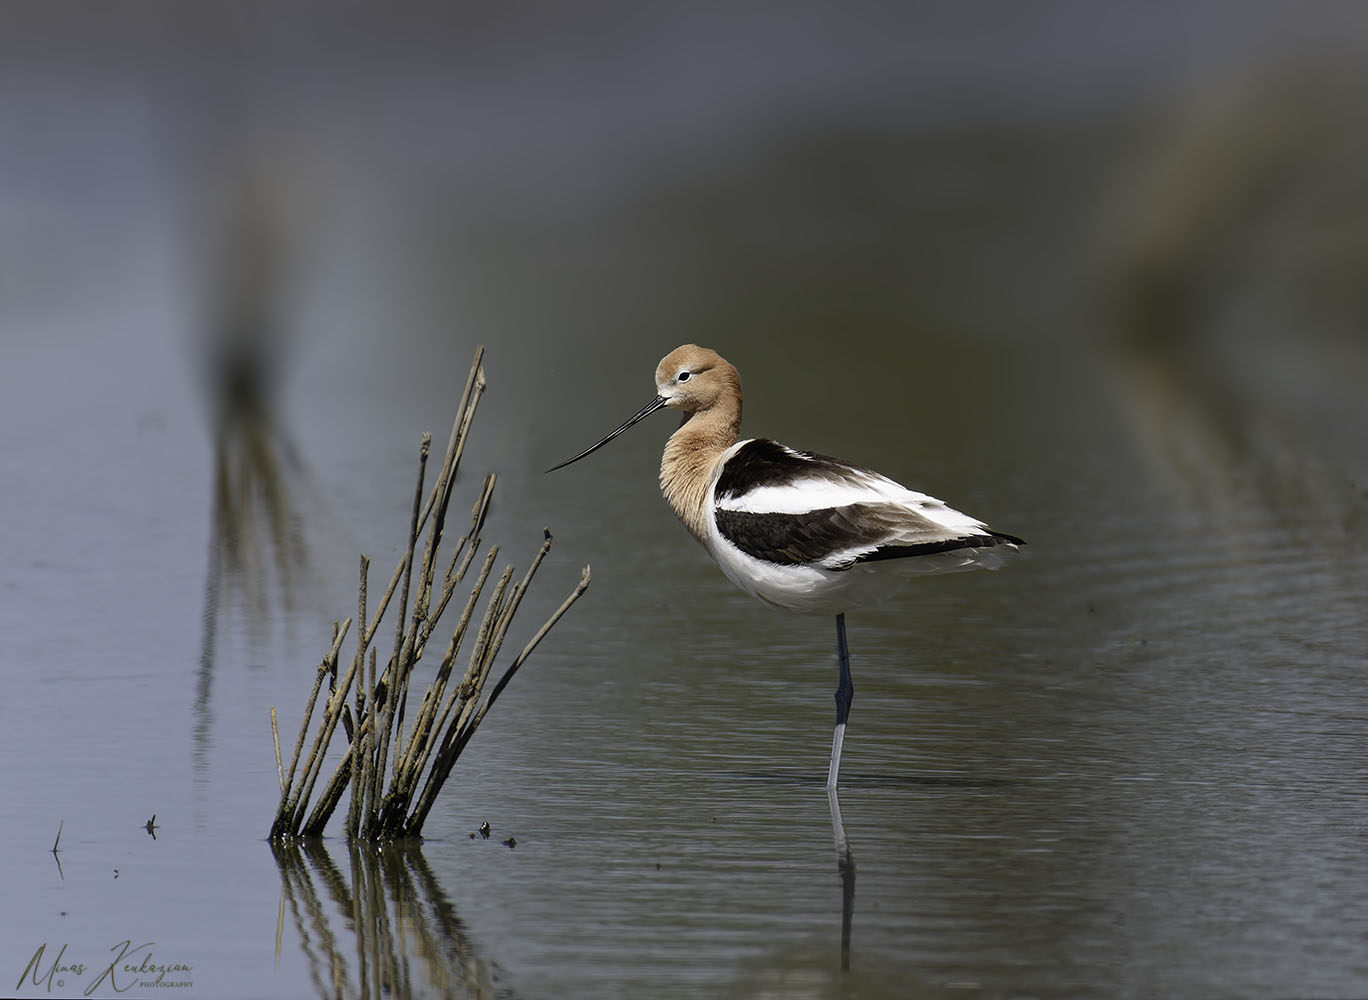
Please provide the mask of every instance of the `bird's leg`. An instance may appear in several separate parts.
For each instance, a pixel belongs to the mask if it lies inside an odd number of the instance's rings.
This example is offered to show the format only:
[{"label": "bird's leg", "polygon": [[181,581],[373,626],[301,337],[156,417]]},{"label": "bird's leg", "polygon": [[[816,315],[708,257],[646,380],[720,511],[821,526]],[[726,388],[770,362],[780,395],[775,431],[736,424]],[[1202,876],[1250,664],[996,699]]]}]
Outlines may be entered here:
[{"label": "bird's leg", "polygon": [[844,617],[844,612],[836,615],[839,667],[839,682],[835,693],[836,709],[836,722],[833,736],[832,749],[827,785],[828,790],[836,788],[842,747],[846,725],[853,696],[853,682],[850,667]]}]

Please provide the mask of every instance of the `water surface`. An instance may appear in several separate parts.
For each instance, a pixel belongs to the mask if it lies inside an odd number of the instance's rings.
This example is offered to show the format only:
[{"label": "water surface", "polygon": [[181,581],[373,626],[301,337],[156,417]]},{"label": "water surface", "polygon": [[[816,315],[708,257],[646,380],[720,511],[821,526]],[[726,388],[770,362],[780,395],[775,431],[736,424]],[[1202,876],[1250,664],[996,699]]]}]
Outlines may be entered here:
[{"label": "water surface", "polygon": [[[330,63],[274,63],[288,101],[208,85],[237,77],[224,64],[152,63],[91,98],[89,65],[60,52],[0,104],[0,124],[30,136],[0,178],[0,261],[10,261],[0,303],[0,624],[4,625],[0,789],[6,817],[0,971],[24,995],[115,995],[129,982],[103,973],[121,949],[190,985],[129,987],[128,996],[1354,996],[1368,991],[1363,658],[1368,577],[1365,369],[1345,234],[1360,217],[1359,182],[1327,167],[1313,128],[1280,154],[1292,196],[1221,199],[1183,180],[1239,158],[1241,130],[1266,103],[1233,99],[1209,149],[1194,143],[1122,32],[1091,26],[1115,63],[1070,62],[1057,30],[1065,3],[1014,60],[983,62],[982,38],[949,17],[922,45],[843,24],[829,62],[742,59],[700,21],[644,18],[631,37],[655,47],[567,82],[553,39],[521,47],[487,27],[521,62],[446,61],[405,34],[374,39],[376,67],[402,49],[431,60],[360,99]],[[267,711],[275,706],[288,745],[334,620],[352,613],[358,552],[387,576],[403,543],[419,433],[443,439],[476,343],[486,343],[489,386],[453,508],[463,512],[486,469],[501,476],[486,538],[524,568],[550,525],[556,543],[509,641],[518,648],[592,563],[593,586],[517,677],[462,758],[417,850],[353,851],[341,837],[286,851],[264,841],[279,792]],[[839,852],[824,781],[836,670],[832,622],[774,614],[736,592],[674,521],[653,480],[669,417],[656,417],[575,468],[542,475],[644,404],[657,358],[684,340],[716,346],[743,372],[747,431],[869,464],[1029,540],[1027,556],[1003,571],[914,581],[891,603],[849,615],[856,692],[838,798],[849,857]],[[716,57],[741,100],[677,89],[667,53]],[[235,382],[204,360],[226,343],[272,376]],[[798,52],[821,52],[832,27],[810,18],[790,30]],[[1209,228],[1148,227],[1164,206]],[[1352,91],[1330,87],[1321,108],[1353,110]],[[941,103],[903,84],[929,76],[946,89]],[[975,59],[935,61],[951,38]],[[1309,193],[1340,192],[1331,214]]]}]

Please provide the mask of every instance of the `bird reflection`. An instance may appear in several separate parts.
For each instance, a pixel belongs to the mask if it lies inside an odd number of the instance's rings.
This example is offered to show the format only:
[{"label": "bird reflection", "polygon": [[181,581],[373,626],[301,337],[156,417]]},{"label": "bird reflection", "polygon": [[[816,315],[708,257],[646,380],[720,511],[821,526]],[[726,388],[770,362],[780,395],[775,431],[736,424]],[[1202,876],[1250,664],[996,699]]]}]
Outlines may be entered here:
[{"label": "bird reflection", "polygon": [[273,842],[271,847],[281,872],[282,890],[275,955],[279,962],[287,912],[299,939],[313,985],[319,997],[402,998],[432,995],[455,998],[488,998],[497,996],[494,967],[482,959],[418,847],[351,842],[348,847],[350,874],[341,871],[319,842],[296,841],[287,846]]},{"label": "bird reflection", "polygon": [[833,831],[833,837],[842,889],[841,960],[841,969],[850,970],[851,936],[855,887],[856,867],[843,824],[838,793],[836,787],[828,787],[827,792]]}]

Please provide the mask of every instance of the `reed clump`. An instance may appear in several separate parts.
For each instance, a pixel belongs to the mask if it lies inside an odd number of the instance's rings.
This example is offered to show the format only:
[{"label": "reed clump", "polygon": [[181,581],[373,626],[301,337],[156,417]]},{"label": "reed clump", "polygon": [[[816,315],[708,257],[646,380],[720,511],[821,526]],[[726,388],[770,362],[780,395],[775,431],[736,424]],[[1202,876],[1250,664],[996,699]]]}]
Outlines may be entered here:
[{"label": "reed clump", "polygon": [[[481,548],[481,533],[494,489],[495,475],[487,475],[473,507],[469,527],[448,557],[440,556],[452,489],[478,403],[485,388],[482,346],[476,352],[437,479],[423,500],[431,437],[424,434],[405,550],[377,607],[368,609],[369,559],[361,556],[354,649],[349,658],[342,652],[354,619],[334,624],[331,645],[318,667],[288,771],[283,766],[274,708],[270,711],[282,797],[269,836],[274,842],[319,838],[349,788],[352,792],[344,826],[350,839],[373,842],[416,839],[456,761],[502,691],[542,639],[588,587],[590,576],[587,565],[574,589],[509,664],[486,695],[486,685],[513,618],[551,544],[550,531],[524,575],[515,583],[511,564],[488,589],[499,549],[492,545],[479,566],[433,679],[422,694],[410,696],[410,678]],[[377,669],[376,635],[397,594],[393,645],[382,670]],[[349,745],[316,797],[314,792],[340,721]],[[325,678],[329,685],[314,737],[301,769],[301,757]],[[484,603],[462,673],[456,673],[457,662],[482,598]]]}]

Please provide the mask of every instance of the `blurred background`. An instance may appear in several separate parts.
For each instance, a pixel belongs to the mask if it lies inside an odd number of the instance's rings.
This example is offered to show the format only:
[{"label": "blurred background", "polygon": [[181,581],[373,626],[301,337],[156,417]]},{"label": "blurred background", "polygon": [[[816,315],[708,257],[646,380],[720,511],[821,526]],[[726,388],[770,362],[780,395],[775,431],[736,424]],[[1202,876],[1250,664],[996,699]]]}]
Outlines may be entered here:
[{"label": "blurred background", "polygon": [[[197,878],[214,835],[264,835],[276,783],[261,722],[268,705],[295,712],[333,620],[353,607],[357,552],[386,572],[401,548],[420,432],[444,440],[475,345],[486,344],[489,382],[464,476],[501,475],[489,532],[524,566],[549,524],[557,539],[529,630],[592,563],[595,583],[538,673],[521,675],[481,743],[466,799],[533,825],[577,814],[616,829],[601,792],[648,756],[636,835],[705,851],[709,805],[678,831],[680,790],[700,751],[817,776],[829,709],[830,623],[794,622],[745,603],[674,523],[654,484],[664,417],[552,478],[541,471],[587,446],[647,402],[658,358],[685,341],[715,347],[743,373],[748,432],[870,465],[1032,542],[1030,560],[986,581],[956,578],[851,621],[857,692],[847,756],[864,808],[846,808],[857,863],[895,866],[880,918],[856,932],[872,996],[906,981],[906,961],[932,970],[927,981],[1061,988],[1059,956],[1115,955],[1106,914],[1129,913],[1126,978],[1156,988],[1232,976],[1332,993],[1366,981],[1350,953],[1365,916],[1355,870],[1368,560],[1368,13],[1360,4],[1222,1],[989,3],[357,5],[6,4],[0,12],[0,596],[7,801],[47,837],[70,800],[136,828],[157,805],[118,802],[98,772],[111,753],[162,783],[161,824],[186,826],[185,877]],[[1076,777],[1042,817],[1004,791],[991,814],[946,807],[957,837],[979,821],[1022,847],[1062,816],[1081,816],[1090,876],[1058,906],[1089,915],[1002,951],[1058,881],[998,882],[966,902],[936,871],[978,877],[982,856],[941,855],[926,803],[1006,770],[1006,782]],[[566,854],[540,875],[487,871],[489,902],[469,904],[472,948],[533,996],[562,981],[611,994],[588,961],[555,944],[567,921],[604,931],[647,919],[563,886]],[[667,949],[657,966],[625,961],[588,929],[579,944],[633,984],[669,982],[701,954],[740,995],[800,959],[795,945]],[[1198,897],[1253,913],[1257,934],[1214,939],[1171,924]],[[1269,885],[1223,879],[1261,849],[1273,871],[1299,850],[1317,859]],[[1327,946],[1316,962],[1270,947],[1306,919]],[[739,781],[733,791],[762,825],[772,786]],[[1332,812],[1308,848],[1306,787]],[[468,861],[436,859],[421,881],[453,884]],[[930,930],[916,901],[942,892],[946,924]],[[706,866],[683,890],[709,894],[730,877]],[[613,880],[544,829],[596,887]],[[1143,802],[1097,791],[1157,779]],[[18,760],[46,746],[41,778],[21,779]],[[699,716],[691,729],[662,726],[682,705]],[[1152,877],[1160,888],[1136,905],[1127,887]],[[1170,835],[1199,859],[1175,870]],[[835,877],[827,840],[814,870]],[[1189,799],[1185,774],[1216,798]],[[1057,873],[1081,870],[1062,846]]]},{"label": "blurred background", "polygon": [[[506,11],[420,5],[400,11],[216,4],[192,12],[155,2],[70,14],[41,4],[11,6],[1,41],[0,312],[12,380],[35,342],[64,338],[73,380],[103,355],[148,371],[147,353],[170,355],[192,375],[213,428],[268,406],[291,435],[310,435],[310,385],[329,384],[338,410],[315,422],[373,422],[376,410],[410,409],[401,425],[438,423],[455,371],[480,340],[517,390],[501,396],[498,451],[535,469],[627,405],[594,406],[612,387],[627,402],[647,393],[652,362],[680,341],[722,347],[772,397],[766,412],[809,439],[831,420],[812,394],[794,390],[820,359],[833,384],[910,404],[953,370],[968,404],[952,415],[905,410],[917,426],[972,419],[990,380],[1024,357],[1087,352],[1108,366],[1084,371],[1131,424],[1148,458],[1209,500],[1242,480],[1253,490],[1343,492],[1329,467],[1363,453],[1357,387],[1363,372],[1360,88],[1364,18],[1354,3],[1290,10],[1278,3],[1124,5],[1054,2],[1023,11],[1011,3],[768,7],[533,4]],[[585,432],[559,434],[570,411]]]}]

